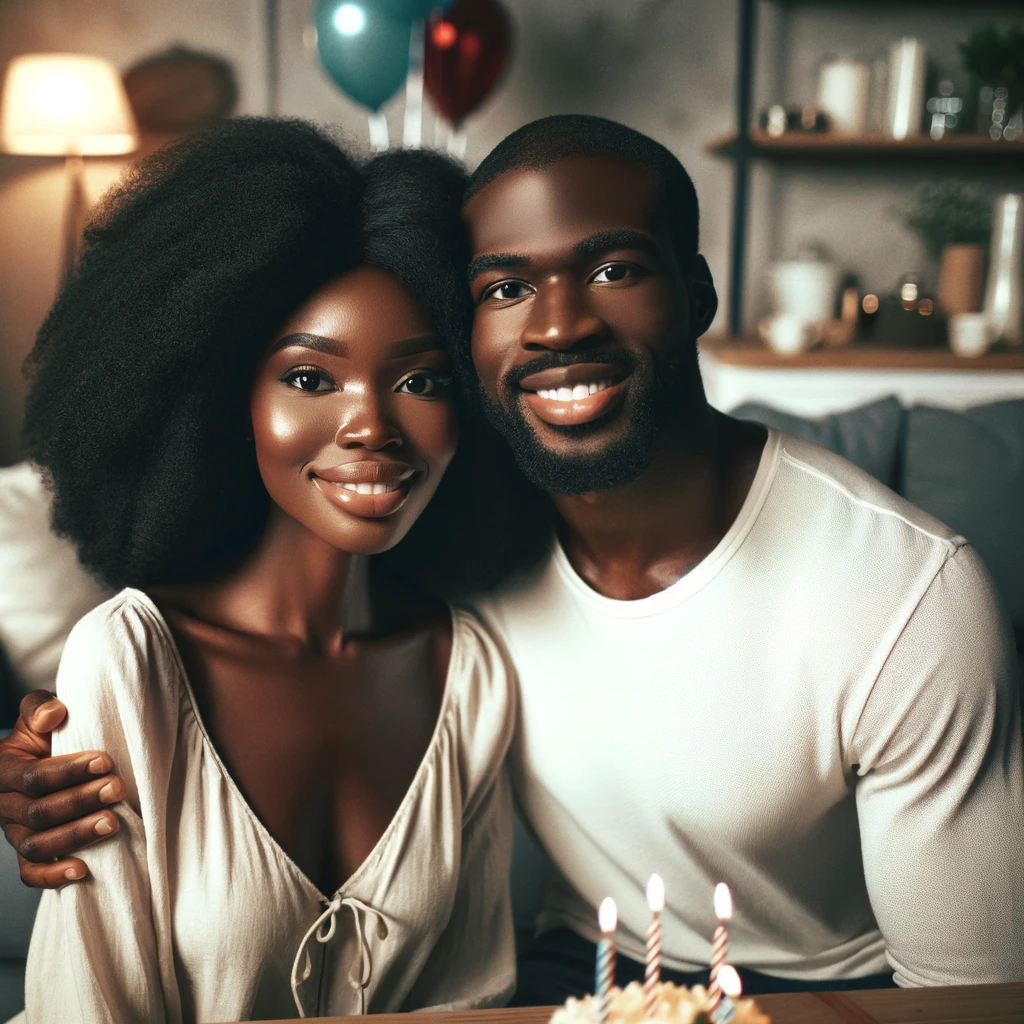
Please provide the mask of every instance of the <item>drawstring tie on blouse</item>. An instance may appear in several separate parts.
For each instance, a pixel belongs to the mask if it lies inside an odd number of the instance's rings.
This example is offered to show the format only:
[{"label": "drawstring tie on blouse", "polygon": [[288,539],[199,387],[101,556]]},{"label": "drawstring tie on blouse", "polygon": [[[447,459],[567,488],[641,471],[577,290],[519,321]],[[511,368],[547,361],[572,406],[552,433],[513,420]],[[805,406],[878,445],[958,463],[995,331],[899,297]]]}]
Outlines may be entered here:
[{"label": "drawstring tie on blouse", "polygon": [[[377,919],[377,936],[383,940],[389,935],[386,921],[380,912],[352,896],[345,897],[335,896],[305,934],[296,953],[291,974],[291,988],[296,1007],[301,1018],[306,1016],[298,991],[299,985],[308,979],[312,970],[309,943],[315,933],[317,943],[326,944],[335,935],[338,912],[345,906],[352,911],[359,948],[358,973],[354,969],[349,976],[349,983],[360,995],[360,1015],[366,1014],[366,992],[372,977],[372,964],[370,951],[364,929],[365,916],[372,913]],[[304,957],[304,963],[300,974],[299,966]],[[326,931],[321,930],[326,923]]]}]

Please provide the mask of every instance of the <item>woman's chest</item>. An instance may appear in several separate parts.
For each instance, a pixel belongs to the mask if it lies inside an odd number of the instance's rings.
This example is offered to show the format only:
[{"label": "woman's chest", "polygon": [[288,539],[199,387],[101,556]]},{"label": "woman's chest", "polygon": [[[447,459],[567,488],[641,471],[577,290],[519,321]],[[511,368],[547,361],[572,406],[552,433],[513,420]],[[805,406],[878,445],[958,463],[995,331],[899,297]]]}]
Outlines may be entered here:
[{"label": "woman's chest", "polygon": [[234,650],[227,658],[218,646],[194,645],[192,675],[200,678],[197,693],[204,722],[223,761],[253,811],[288,856],[325,892],[334,892],[367,858],[396,815],[430,746],[439,709],[441,688],[435,685],[430,643],[375,644],[342,659],[282,657],[264,650]]}]

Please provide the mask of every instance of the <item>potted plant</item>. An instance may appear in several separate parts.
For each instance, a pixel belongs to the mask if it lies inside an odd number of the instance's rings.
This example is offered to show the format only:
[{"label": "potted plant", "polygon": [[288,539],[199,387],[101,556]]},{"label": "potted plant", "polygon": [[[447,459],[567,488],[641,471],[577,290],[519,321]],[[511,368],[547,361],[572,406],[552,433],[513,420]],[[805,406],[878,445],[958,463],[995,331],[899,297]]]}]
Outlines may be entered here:
[{"label": "potted plant", "polygon": [[1010,126],[1014,117],[1024,105],[1024,27],[1012,26],[1002,32],[993,25],[974,29],[967,40],[959,46],[964,69],[971,75],[974,83],[974,96],[978,96],[979,87],[986,87],[994,91],[1002,90],[1001,106],[990,111],[979,111],[987,115],[988,124],[978,123],[978,130],[994,138],[1019,139],[1019,129]]},{"label": "potted plant", "polygon": [[932,259],[939,263],[940,268],[937,295],[938,306],[947,314],[977,311],[980,305],[984,266],[984,254],[991,230],[992,198],[979,190],[958,182],[938,184],[927,184],[919,188],[904,219],[904,224],[920,238]]}]

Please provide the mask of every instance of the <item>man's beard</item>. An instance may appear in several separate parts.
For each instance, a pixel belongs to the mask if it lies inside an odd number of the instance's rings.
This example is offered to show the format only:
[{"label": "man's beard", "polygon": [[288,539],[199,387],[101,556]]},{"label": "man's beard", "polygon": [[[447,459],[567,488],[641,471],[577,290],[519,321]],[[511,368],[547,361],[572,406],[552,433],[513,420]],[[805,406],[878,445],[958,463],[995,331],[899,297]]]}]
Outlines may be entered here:
[{"label": "man's beard", "polygon": [[[613,489],[634,481],[648,466],[668,421],[682,412],[692,388],[690,377],[698,374],[693,351],[684,351],[646,365],[628,350],[614,349],[567,353],[548,353],[510,371],[499,384],[505,404],[495,401],[480,386],[478,390],[486,416],[509,445],[520,469],[535,487],[556,495],[573,495]],[[601,452],[570,457],[552,452],[541,443],[519,410],[523,394],[518,382],[535,372],[580,363],[604,363],[625,369],[633,402],[627,410],[620,405],[608,415],[630,417],[625,432]],[[601,428],[603,418],[581,425],[556,429],[564,436],[582,438]]]}]

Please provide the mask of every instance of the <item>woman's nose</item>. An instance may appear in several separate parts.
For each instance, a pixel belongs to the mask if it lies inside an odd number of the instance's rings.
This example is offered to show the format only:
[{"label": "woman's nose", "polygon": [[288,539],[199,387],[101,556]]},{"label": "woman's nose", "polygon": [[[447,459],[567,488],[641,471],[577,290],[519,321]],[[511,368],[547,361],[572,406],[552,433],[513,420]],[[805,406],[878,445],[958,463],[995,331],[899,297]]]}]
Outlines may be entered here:
[{"label": "woman's nose", "polygon": [[375,451],[381,450],[389,446],[401,447],[403,443],[401,432],[389,419],[379,399],[360,386],[347,384],[342,397],[344,402],[345,410],[336,432],[335,443],[342,449],[364,448]]}]

